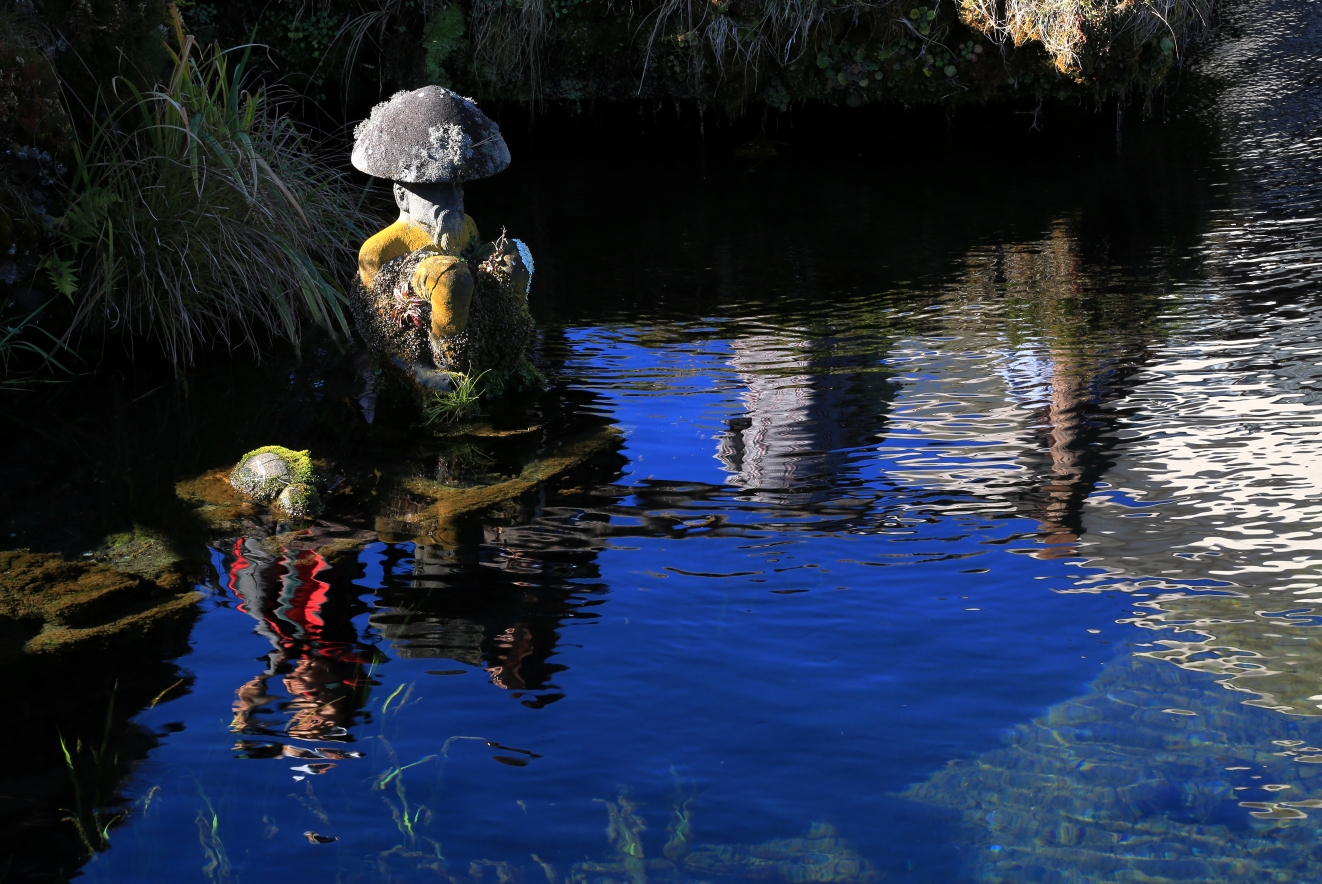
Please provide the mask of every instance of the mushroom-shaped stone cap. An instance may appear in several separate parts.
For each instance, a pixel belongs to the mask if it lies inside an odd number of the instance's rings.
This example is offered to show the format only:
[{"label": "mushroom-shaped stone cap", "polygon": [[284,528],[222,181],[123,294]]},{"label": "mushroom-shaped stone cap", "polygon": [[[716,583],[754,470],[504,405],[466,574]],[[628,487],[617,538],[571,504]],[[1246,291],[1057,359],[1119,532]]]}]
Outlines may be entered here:
[{"label": "mushroom-shaped stone cap", "polygon": [[356,168],[371,175],[405,183],[438,183],[469,180],[491,176],[505,169],[510,164],[510,154],[497,126],[471,100],[441,86],[429,86],[417,90],[401,92],[373,108],[369,117],[356,127],[352,163]]}]

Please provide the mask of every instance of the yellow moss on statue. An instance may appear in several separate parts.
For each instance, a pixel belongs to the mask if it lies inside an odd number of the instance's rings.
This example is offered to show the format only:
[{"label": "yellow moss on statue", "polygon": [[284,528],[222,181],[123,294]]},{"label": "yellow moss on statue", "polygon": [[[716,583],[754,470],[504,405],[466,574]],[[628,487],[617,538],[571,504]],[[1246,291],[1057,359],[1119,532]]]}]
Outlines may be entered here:
[{"label": "yellow moss on statue", "polygon": [[383,229],[366,240],[360,250],[358,259],[359,277],[364,287],[370,290],[381,267],[388,261],[426,247],[434,248],[438,255],[458,256],[472,243],[480,239],[477,227],[472,218],[465,214],[463,229],[456,242],[451,243],[446,236],[441,244],[433,243],[432,234],[419,225],[400,219]]}]

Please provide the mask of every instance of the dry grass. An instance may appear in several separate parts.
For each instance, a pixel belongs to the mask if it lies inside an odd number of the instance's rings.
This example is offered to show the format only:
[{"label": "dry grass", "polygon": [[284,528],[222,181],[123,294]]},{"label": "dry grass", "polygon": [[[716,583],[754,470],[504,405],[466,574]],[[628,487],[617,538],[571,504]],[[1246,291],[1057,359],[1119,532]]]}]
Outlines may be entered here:
[{"label": "dry grass", "polygon": [[308,322],[347,337],[349,329],[341,280],[371,224],[344,172],[321,158],[264,89],[247,86],[244,59],[232,65],[226,52],[200,49],[175,17],[174,71],[168,83],[149,93],[120,78],[114,85],[124,103],[105,114],[78,146],[70,206],[60,227],[60,258],[70,263],[74,319],[66,339],[93,328],[110,328],[155,341],[175,364],[188,363],[199,345],[258,346],[270,337],[297,343]]},{"label": "dry grass", "polygon": [[1205,31],[1211,15],[1212,0],[959,0],[960,17],[966,24],[1000,42],[1021,46],[1028,43],[1040,43],[1062,73],[1077,77],[1083,75],[1114,46],[1140,46],[1147,43],[1156,43],[1174,52],[1189,39]]}]

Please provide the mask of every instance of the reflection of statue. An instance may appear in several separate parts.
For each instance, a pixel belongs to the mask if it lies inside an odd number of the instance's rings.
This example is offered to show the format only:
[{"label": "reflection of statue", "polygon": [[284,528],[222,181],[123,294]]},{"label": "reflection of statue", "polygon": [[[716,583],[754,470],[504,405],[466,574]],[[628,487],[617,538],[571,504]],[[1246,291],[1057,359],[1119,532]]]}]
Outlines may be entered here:
[{"label": "reflection of statue", "polygon": [[1149,334],[1147,316],[1160,303],[1094,290],[1078,248],[1078,235],[1062,221],[1041,241],[998,251],[990,263],[969,268],[968,290],[987,299],[1005,298],[1010,346],[1016,351],[1004,364],[1010,397],[1036,412],[1038,444],[1023,453],[1023,460],[1034,475],[1026,514],[1038,520],[1041,548],[1035,556],[1045,559],[1077,556],[1084,531],[1083,507],[1107,466],[1101,454],[1113,417],[1102,406],[1123,394],[1125,375],[1118,369],[1141,358]]},{"label": "reflection of statue", "polygon": [[[369,682],[362,667],[380,658],[375,648],[360,642],[352,620],[361,606],[353,589],[338,595],[320,575],[329,568],[326,561],[316,550],[291,551],[277,557],[266,552],[257,542],[243,538],[236,542],[228,569],[229,585],[240,603],[238,607],[258,621],[257,631],[274,644],[268,668],[238,689],[232,729],[247,734],[283,734],[302,740],[346,740]],[[290,716],[282,729],[267,726],[259,719],[278,699],[270,694],[270,678],[283,674],[282,685],[289,696],[279,707]]]},{"label": "reflection of statue", "polygon": [[[564,697],[554,680],[565,667],[557,662],[563,622],[594,619],[591,581],[597,574],[595,559],[600,549],[590,544],[561,545],[564,538],[546,530],[545,524],[484,529],[476,524],[467,549],[458,552],[419,542],[410,552],[396,547],[388,551],[379,601],[371,617],[371,625],[393,644],[392,654],[402,658],[448,660],[484,670],[492,684],[509,691],[526,707],[539,709]],[[456,561],[476,557],[480,547],[484,563]]]},{"label": "reflection of statue", "polygon": [[813,338],[805,334],[743,336],[731,343],[731,364],[745,390],[739,394],[745,412],[729,422],[729,429],[720,437],[716,455],[730,474],[725,481],[748,492],[752,499],[787,505],[806,505],[837,498],[832,485],[848,467],[851,449],[873,443],[884,424],[888,400],[894,397],[894,388],[885,374],[856,371],[875,358],[871,349],[841,352],[830,339]]},{"label": "reflection of statue", "polygon": [[374,108],[369,118],[357,128],[352,163],[363,172],[394,181],[394,196],[401,213],[397,221],[366,240],[359,253],[359,276],[352,290],[351,305],[359,331],[378,360],[395,367],[422,389],[449,390],[451,372],[488,373],[487,388],[521,387],[537,376],[525,356],[534,328],[526,304],[532,269],[531,255],[521,242],[500,237],[495,243],[481,244],[475,222],[463,212],[463,181],[494,175],[507,167],[511,159],[498,127],[469,100],[437,85],[399,94]]},{"label": "reflection of statue", "polygon": [[1047,548],[1036,554],[1038,558],[1056,558],[1077,555],[1077,543],[1082,531],[1080,505],[1091,491],[1096,471],[1088,450],[1091,433],[1085,415],[1085,407],[1096,401],[1093,380],[1107,369],[1109,363],[1090,352],[1081,352],[1082,348],[1057,345],[1051,353],[1050,400],[1046,407],[1047,450],[1050,460],[1050,472],[1040,490],[1044,496],[1036,511]]}]

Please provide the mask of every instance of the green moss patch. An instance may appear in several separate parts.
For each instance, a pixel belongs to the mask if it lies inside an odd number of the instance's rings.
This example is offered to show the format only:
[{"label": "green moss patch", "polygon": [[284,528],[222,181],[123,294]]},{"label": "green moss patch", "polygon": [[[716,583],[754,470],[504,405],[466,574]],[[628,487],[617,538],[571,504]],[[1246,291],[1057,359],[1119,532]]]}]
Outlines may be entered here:
[{"label": "green moss patch", "polygon": [[277,509],[287,515],[298,518],[305,518],[317,515],[322,511],[323,505],[317,490],[311,484],[301,483],[295,483],[285,487],[279,496],[275,505]]}]

